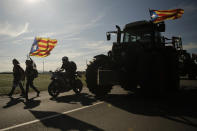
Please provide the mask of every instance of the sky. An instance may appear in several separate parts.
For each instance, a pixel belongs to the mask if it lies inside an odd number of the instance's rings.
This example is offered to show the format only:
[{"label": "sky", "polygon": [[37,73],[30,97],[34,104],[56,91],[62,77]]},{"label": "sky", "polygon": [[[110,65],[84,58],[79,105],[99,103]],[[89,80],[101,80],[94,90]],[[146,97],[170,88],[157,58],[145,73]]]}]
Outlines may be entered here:
[{"label": "sky", "polygon": [[32,45],[35,37],[47,37],[58,40],[57,46],[52,51],[50,56],[43,58],[31,57],[37,65],[38,70],[43,71],[43,60],[44,62],[44,71],[54,70],[62,65],[61,58],[64,56],[68,56],[70,60],[76,62],[79,71],[82,71],[86,69],[86,63],[92,60],[93,56],[100,54],[107,54],[107,51],[111,49],[113,41],[106,41],[106,32],[116,30],[115,25],[119,25],[122,29],[126,23],[142,20],[150,20],[149,7],[150,9],[163,10],[181,8],[185,11],[181,19],[165,21],[166,25],[166,32],[162,34],[167,37],[178,36],[182,36],[183,48],[192,53],[197,53],[197,23],[196,25],[197,17],[197,0],[0,0],[0,72],[8,71],[12,71],[13,66],[12,63],[12,59],[15,58],[19,61],[21,66],[25,69],[25,61]]}]

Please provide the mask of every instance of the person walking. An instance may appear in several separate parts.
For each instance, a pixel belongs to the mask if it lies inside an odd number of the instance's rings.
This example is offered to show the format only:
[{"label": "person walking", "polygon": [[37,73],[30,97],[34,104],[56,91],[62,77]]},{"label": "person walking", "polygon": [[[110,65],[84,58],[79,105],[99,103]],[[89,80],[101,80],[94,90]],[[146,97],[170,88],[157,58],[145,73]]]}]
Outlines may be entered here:
[{"label": "person walking", "polygon": [[21,81],[24,81],[25,79],[25,73],[22,67],[21,67],[19,62],[17,61],[19,60],[13,59],[12,62],[14,66],[13,69],[13,78],[14,76],[13,81],[13,83],[12,88],[9,94],[7,95],[11,97],[12,97],[13,94],[16,87],[19,85],[19,86],[21,90],[21,96],[25,97],[23,96],[25,96],[25,92]]},{"label": "person walking", "polygon": [[40,92],[34,85],[33,82],[36,77],[37,77],[38,73],[36,69],[35,70],[36,67],[32,65],[35,65],[32,59],[30,57],[30,60],[26,60],[25,64],[26,62],[26,68],[25,73],[27,81],[26,86],[26,101],[30,100],[29,99],[28,96],[29,86],[35,91],[37,92],[37,98],[39,96]]}]

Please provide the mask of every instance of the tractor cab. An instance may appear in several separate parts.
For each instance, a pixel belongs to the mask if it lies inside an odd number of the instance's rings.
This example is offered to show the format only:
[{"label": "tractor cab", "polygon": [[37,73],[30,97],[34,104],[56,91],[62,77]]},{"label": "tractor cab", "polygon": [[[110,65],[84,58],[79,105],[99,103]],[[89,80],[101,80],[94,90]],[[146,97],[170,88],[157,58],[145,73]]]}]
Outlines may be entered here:
[{"label": "tractor cab", "polygon": [[124,34],[123,39],[123,43],[161,43],[161,36],[160,32],[164,32],[165,30],[165,24],[163,23],[155,24],[149,21],[139,21],[135,22],[127,24],[123,30]]},{"label": "tractor cab", "polygon": [[[155,24],[150,21],[137,21],[125,25],[125,26],[122,31],[118,25],[116,25],[117,31],[111,31],[107,32],[107,40],[110,40],[111,38],[110,34],[113,33],[117,34],[117,41],[115,42],[113,42],[112,50],[110,52],[111,55],[117,64],[116,65],[120,66],[125,63],[126,60],[127,62],[126,54],[129,54],[126,52],[130,52],[129,47],[136,47],[140,46],[144,48],[145,50],[154,49],[155,47],[159,47],[164,46],[164,41],[162,36],[161,38],[161,33],[159,32],[164,32],[165,30],[165,26],[164,22],[159,23]],[[120,39],[123,38],[122,40]]]}]

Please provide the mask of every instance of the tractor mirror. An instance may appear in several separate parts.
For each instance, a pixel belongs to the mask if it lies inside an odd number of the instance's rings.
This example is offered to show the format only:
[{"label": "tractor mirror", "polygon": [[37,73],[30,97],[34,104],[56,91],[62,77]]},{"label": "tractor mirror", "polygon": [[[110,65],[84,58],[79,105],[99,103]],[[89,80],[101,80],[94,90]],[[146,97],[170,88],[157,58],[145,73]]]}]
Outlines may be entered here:
[{"label": "tractor mirror", "polygon": [[111,38],[111,34],[110,33],[106,33],[107,38],[108,42]]}]

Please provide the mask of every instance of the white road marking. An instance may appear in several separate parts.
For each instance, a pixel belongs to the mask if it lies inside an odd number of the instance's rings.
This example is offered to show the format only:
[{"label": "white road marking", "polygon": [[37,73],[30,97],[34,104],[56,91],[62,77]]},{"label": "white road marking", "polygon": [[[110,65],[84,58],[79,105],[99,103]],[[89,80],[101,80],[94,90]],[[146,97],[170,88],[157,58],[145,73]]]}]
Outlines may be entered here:
[{"label": "white road marking", "polygon": [[42,121],[56,117],[60,116],[64,114],[66,114],[77,111],[90,107],[100,104],[105,103],[103,102],[99,102],[94,104],[93,105],[81,107],[82,108],[77,108],[69,111],[63,112],[60,114],[53,115],[41,118],[42,119],[38,119],[31,121],[23,123],[9,127],[1,129],[0,130],[1,131],[5,131],[19,127],[31,124]]}]

